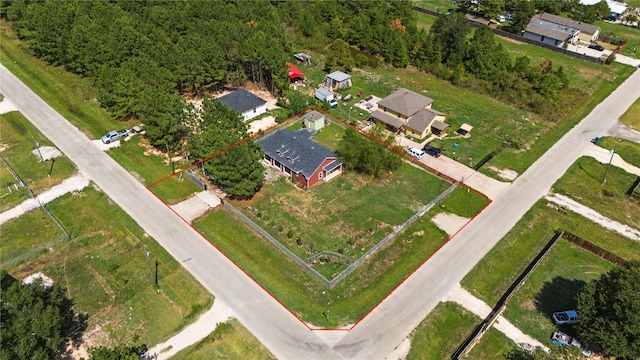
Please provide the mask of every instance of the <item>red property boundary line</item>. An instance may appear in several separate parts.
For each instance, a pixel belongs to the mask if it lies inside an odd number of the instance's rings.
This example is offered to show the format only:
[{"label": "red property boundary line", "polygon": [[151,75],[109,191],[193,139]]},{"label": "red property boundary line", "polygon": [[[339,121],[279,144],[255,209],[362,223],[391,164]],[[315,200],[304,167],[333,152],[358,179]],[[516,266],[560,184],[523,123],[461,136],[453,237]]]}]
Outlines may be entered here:
[{"label": "red property boundary line", "polygon": [[[316,106],[311,107],[288,118],[283,121],[250,136],[207,157],[186,167],[147,186],[146,187],[151,193],[204,239],[270,296],[288,312],[304,325],[309,331],[351,331],[370,314],[376,309],[429,260],[441,250],[446,245],[463,229],[488,207],[493,202],[488,197],[463,183],[423,163],[417,162],[410,155],[374,136],[346,121]],[[196,166],[241,144],[285,124],[312,110],[316,110],[347,126],[351,127],[364,135],[377,141],[387,147],[410,159],[419,166],[427,168],[439,176],[448,180],[453,183],[456,183],[482,197],[489,201],[483,208],[470,219],[402,280],[374,306],[349,328],[337,328],[311,327],[256,280],[224,252],[213,243],[189,222],[182,217],[151,189],[153,187]]]}]

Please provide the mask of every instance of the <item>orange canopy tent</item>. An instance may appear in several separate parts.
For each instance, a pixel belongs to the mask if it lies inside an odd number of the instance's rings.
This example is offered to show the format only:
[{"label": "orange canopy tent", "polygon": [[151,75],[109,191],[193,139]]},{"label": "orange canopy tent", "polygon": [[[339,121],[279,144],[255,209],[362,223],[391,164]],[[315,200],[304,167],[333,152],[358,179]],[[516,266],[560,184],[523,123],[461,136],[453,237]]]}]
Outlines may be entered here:
[{"label": "orange canopy tent", "polygon": [[288,62],[286,64],[289,68],[289,72],[288,74],[290,79],[292,79],[304,77],[304,73],[302,72],[296,67],[292,64]]}]

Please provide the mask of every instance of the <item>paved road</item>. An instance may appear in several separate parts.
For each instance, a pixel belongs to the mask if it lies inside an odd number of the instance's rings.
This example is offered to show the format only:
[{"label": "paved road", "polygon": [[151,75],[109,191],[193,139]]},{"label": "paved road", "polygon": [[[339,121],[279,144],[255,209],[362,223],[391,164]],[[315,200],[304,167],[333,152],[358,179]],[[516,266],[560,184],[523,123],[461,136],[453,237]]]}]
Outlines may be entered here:
[{"label": "paved road", "polygon": [[83,135],[4,68],[0,66],[0,92],[10,99],[23,114],[91,179],[179,261],[210,291],[228,305],[246,327],[280,359],[379,359],[390,353],[508,231],[536,201],[545,195],[551,186],[582,153],[586,146],[593,146],[588,140],[604,133],[640,94],[640,70],[636,72],[578,125],[565,136],[523,174],[484,211],[352,330],[348,332],[313,332],[308,329],[217,251],[206,243],[190,226],[183,222],[114,161],[102,152]]},{"label": "paved road", "polygon": [[545,196],[555,181],[565,173],[568,167],[578,159],[591,144],[590,139],[606,132],[640,95],[640,70],[638,70],[576,126],[553,146],[472,222],[463,229],[445,246],[382,303],[367,317],[335,345],[334,349],[349,358],[372,359],[388,353],[404,339],[419,323],[460,281],[541,197]]},{"label": "paved road", "polygon": [[115,202],[121,206],[139,225],[157,241],[215,296],[229,306],[242,324],[279,358],[292,359],[316,358],[321,359],[336,359],[341,358],[326,345],[324,341],[294,317],[276,301],[184,222],[117,163],[35,94],[4,67],[0,65],[0,92],[14,104],[17,109],[65,154],[90,179]]}]

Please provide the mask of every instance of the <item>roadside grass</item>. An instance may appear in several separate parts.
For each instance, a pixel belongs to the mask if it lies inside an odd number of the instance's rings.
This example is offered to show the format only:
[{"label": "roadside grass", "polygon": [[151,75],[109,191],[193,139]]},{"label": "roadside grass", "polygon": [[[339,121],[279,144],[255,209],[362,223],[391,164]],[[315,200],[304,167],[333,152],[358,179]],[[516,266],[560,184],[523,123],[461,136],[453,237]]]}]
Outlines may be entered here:
[{"label": "roadside grass", "polygon": [[97,138],[114,129],[123,127],[123,123],[115,120],[105,111],[95,99],[96,91],[90,79],[85,78],[67,71],[61,66],[52,66],[34,56],[28,45],[18,39],[16,34],[5,20],[0,20],[0,40],[2,44],[2,51],[0,51],[0,62],[64,117],[71,122],[90,138]]},{"label": "roadside grass", "polygon": [[[109,149],[107,153],[144,185],[148,186],[171,175],[173,170],[170,162],[166,155],[151,147],[146,139],[141,137],[136,136],[127,141],[121,141],[120,147]],[[202,190],[196,184],[184,175],[179,174],[165,180],[153,186],[153,192],[171,206],[187,198],[194,193]],[[177,171],[189,165],[184,158],[174,159],[173,165]]]},{"label": "roadside grass", "polygon": [[[205,311],[213,302],[208,292],[158,244],[140,229],[136,223],[102,193],[90,187],[79,193],[66,195],[49,203],[48,207],[73,236],[71,240],[59,242],[38,256],[10,269],[8,273],[17,278],[23,278],[32,273],[41,271],[66,288],[75,305],[76,312],[87,313],[89,326],[85,332],[96,345],[110,346],[120,342],[154,344],[164,340],[177,332],[199,313]],[[28,221],[32,219],[41,220],[44,214],[32,212],[2,225],[2,245],[15,248],[19,246],[39,246],[55,236],[58,229],[50,224]],[[160,292],[155,288],[155,260],[158,260],[158,280]],[[146,250],[150,252],[148,262],[145,254]]]},{"label": "roadside grass", "polygon": [[224,323],[218,323],[216,329],[204,339],[197,343],[179,352],[171,358],[175,360],[207,360],[211,359],[244,360],[257,360],[276,359],[263,344],[262,345],[237,319],[232,319]]},{"label": "roadside grass", "polygon": [[602,138],[598,145],[602,147],[611,151],[616,143],[617,143],[615,151],[624,161],[628,163],[637,167],[640,167],[640,144],[630,141],[623,139],[616,138],[607,136]]},{"label": "roadside grass", "polygon": [[[433,25],[435,23],[436,17],[427,14],[416,12],[415,11],[416,20],[416,24],[418,28],[424,28],[428,32]],[[419,5],[420,6],[424,8],[426,8],[425,6]],[[448,10],[444,10],[445,13]],[[437,11],[439,10],[434,10]]]},{"label": "roadside grass", "polygon": [[[616,221],[640,229],[640,202],[628,198],[627,194],[639,176],[631,174],[622,169],[612,165],[607,172],[606,182],[602,184],[603,176],[609,164],[602,164],[590,157],[582,157],[576,161],[558,181],[552,187],[553,191],[567,196],[609,218]],[[637,152],[640,146],[634,144]],[[640,151],[635,155],[640,158]]]},{"label": "roadside grass", "polygon": [[[451,202],[458,202],[462,199],[466,199],[469,211],[479,211],[488,203],[485,199],[473,193],[467,193],[465,189],[457,188],[450,199],[445,199],[441,206],[434,207],[411,227],[397,237],[395,241],[366,262],[333,288],[329,289],[261,238],[225,209],[217,209],[194,222],[194,226],[213,244],[224,253],[291,311],[306,322],[318,327],[336,327],[352,324],[361,318],[442,245],[449,237],[429,220],[437,214],[456,207]],[[330,309],[330,317],[322,315]]]},{"label": "roadside grass", "polygon": [[547,201],[543,199],[537,202],[505,236],[465,277],[461,282],[462,286],[491,306],[495,305],[500,298],[536,255],[552,237],[555,231],[565,231],[576,235],[627,260],[640,259],[640,244],[621,235],[607,230],[577,214],[569,212],[565,215],[546,206]]},{"label": "roadside grass", "polygon": [[624,114],[620,117],[620,121],[626,125],[636,130],[640,131],[640,99],[637,99]]},{"label": "roadside grass", "polygon": [[433,310],[413,331],[411,337],[411,348],[406,358],[407,360],[430,359],[448,359],[462,343],[472,332],[475,327],[481,322],[481,319],[460,305],[454,302],[440,302]]},{"label": "roadside grass", "polygon": [[[554,312],[568,310],[576,308],[576,295],[586,283],[613,268],[613,264],[567,241],[560,240],[516,293],[507,307],[503,315],[513,323],[519,329],[550,347],[554,346],[551,341],[551,334],[560,328],[551,321],[551,316]],[[568,326],[563,326],[559,329],[575,336],[575,330]]]},{"label": "roadside grass", "polygon": [[626,48],[621,51],[620,54],[634,58],[640,58],[640,52],[636,51],[634,53],[633,49],[636,47],[640,48],[640,29],[629,26],[619,24],[615,24],[604,21],[599,20],[593,23],[601,29],[601,34],[610,34],[612,33],[616,36],[624,39],[628,42]]},{"label": "roadside grass", "polygon": [[398,226],[405,222],[418,210],[452,185],[441,179],[403,162],[401,167],[391,175],[387,175],[381,179],[375,179],[352,172],[347,172],[328,182],[320,184],[308,190],[301,190],[289,183],[283,176],[278,181],[266,183],[258,194],[249,200],[231,202],[246,215],[304,260],[313,253],[326,250],[342,253],[354,260],[361,256]]},{"label": "roadside grass", "polygon": [[506,354],[508,354],[512,349],[516,348],[516,344],[514,342],[501,332],[492,327],[483,335],[479,342],[474,346],[465,359],[504,359]]},{"label": "roadside grass", "polygon": [[61,241],[67,238],[55,224],[45,213],[42,209],[37,208],[18,217],[10,220],[2,224],[2,230],[0,234],[0,252],[2,255],[0,259],[0,268],[6,268],[27,257],[34,257],[39,253],[47,251],[49,247],[47,245]]},{"label": "roadside grass", "polygon": [[[56,158],[55,161],[49,160],[43,163],[36,152],[35,156],[31,152],[36,149],[35,141],[41,146],[54,146],[51,142],[47,139],[28,121],[18,112],[12,112],[5,114],[0,114],[0,142],[1,146],[0,154],[20,177],[23,181],[35,194],[39,194],[53,186],[58,184],[77,171],[72,162],[63,156]],[[26,189],[22,188],[16,189],[13,184],[19,185],[18,181],[4,165],[0,163],[0,194],[1,198],[0,205],[0,211],[5,211],[30,198]],[[47,177],[50,170],[51,178]],[[6,188],[11,187],[12,193]]]}]

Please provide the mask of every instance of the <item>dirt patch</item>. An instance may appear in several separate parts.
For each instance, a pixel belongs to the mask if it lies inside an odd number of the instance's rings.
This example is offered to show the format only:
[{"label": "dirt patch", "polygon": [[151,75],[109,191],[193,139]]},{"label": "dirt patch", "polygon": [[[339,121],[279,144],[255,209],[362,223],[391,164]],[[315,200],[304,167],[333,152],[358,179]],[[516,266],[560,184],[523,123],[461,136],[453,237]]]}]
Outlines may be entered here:
[{"label": "dirt patch", "polygon": [[508,169],[501,169],[494,166],[488,166],[487,168],[492,171],[493,171],[498,174],[498,176],[502,178],[502,179],[509,180],[511,181],[516,179],[518,175],[519,174],[515,171]]},{"label": "dirt patch", "polygon": [[37,149],[32,150],[31,153],[35,156],[40,160],[40,155],[44,161],[62,156],[62,154],[56,147],[46,146],[42,146]]}]

